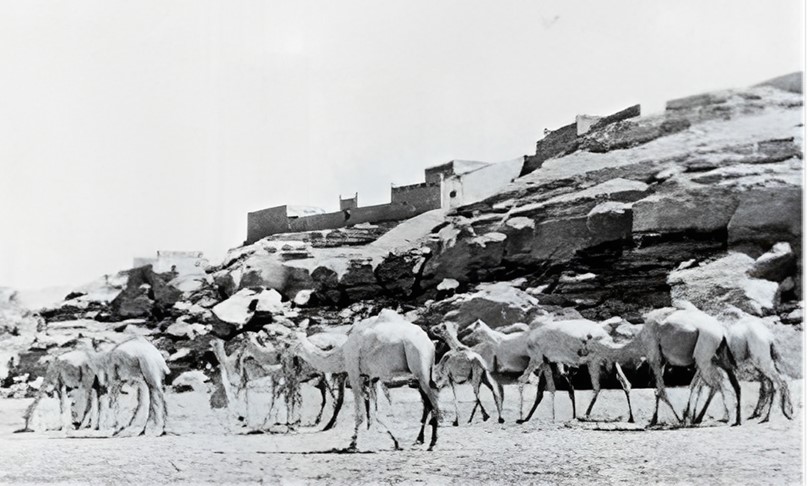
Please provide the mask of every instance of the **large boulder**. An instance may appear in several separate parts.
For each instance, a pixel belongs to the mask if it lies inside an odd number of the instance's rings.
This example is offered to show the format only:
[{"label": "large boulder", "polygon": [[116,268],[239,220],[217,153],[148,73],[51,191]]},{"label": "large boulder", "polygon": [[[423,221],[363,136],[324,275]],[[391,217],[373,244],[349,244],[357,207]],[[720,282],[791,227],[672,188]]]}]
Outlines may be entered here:
[{"label": "large boulder", "polygon": [[476,291],[464,294],[458,294],[450,298],[434,303],[428,308],[423,317],[423,323],[430,325],[445,321],[455,321],[461,329],[479,319],[493,328],[505,326],[519,322],[528,323],[543,312],[539,307],[536,298],[506,282],[489,284],[481,284],[477,286]]},{"label": "large boulder", "polygon": [[760,256],[754,263],[749,272],[749,277],[764,279],[776,282],[781,282],[796,272],[796,268],[797,258],[789,244],[785,242],[781,242],[776,244],[766,253]]},{"label": "large boulder", "polygon": [[212,311],[217,320],[218,326],[214,326],[213,332],[220,336],[227,336],[241,329],[257,315],[279,315],[283,313],[283,307],[280,294],[273,289],[251,288],[241,290],[226,300],[213,307]]},{"label": "large boulder", "polygon": [[777,301],[778,284],[767,280],[752,278],[747,274],[754,266],[755,260],[743,253],[732,253],[717,260],[694,267],[672,271],[668,278],[668,283],[671,287],[671,300],[687,300],[707,313],[718,314],[728,303],[756,316],[768,315],[774,312]]}]

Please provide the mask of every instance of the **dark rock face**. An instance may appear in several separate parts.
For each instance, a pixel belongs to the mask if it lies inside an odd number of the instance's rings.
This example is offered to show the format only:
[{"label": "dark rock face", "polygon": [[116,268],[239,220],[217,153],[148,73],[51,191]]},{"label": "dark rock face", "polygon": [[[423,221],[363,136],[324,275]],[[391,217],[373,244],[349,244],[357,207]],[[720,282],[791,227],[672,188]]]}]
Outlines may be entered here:
[{"label": "dark rock face", "polygon": [[170,275],[164,276],[153,272],[151,265],[128,270],[129,278],[126,288],[110,303],[113,312],[122,319],[157,316],[166,315],[182,294],[178,289],[167,285]]},{"label": "dark rock face", "polygon": [[[470,283],[525,276],[531,285],[549,285],[538,301],[575,306],[587,317],[602,318],[618,315],[637,322],[641,310],[670,304],[671,292],[667,279],[670,272],[689,260],[703,261],[722,256],[729,250],[742,251],[756,258],[777,242],[789,242],[799,262],[801,243],[802,150],[797,141],[801,120],[801,98],[767,88],[713,93],[670,102],[665,115],[625,120],[592,128],[576,140],[572,153],[543,160],[541,168],[523,177],[502,193],[466,208],[461,207],[447,225],[434,235],[433,255],[426,266],[422,283],[426,289],[447,277]],[[781,292],[802,288],[793,266],[786,277],[794,277]],[[482,247],[474,242],[491,233],[503,236],[492,244]],[[546,136],[547,141],[562,140],[560,133]]]}]

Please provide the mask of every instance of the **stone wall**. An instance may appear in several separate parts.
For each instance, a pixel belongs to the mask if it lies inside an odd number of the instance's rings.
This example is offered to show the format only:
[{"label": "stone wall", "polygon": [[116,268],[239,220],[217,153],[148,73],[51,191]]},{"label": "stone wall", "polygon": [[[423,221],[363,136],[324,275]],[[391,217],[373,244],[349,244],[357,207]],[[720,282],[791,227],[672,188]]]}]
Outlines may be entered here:
[{"label": "stone wall", "polygon": [[314,231],[340,228],[349,224],[346,217],[347,215],[346,211],[351,212],[356,209],[347,209],[349,210],[314,215],[295,218],[290,218],[288,224],[290,230],[296,232]]},{"label": "stone wall", "polygon": [[372,206],[360,207],[351,211],[351,216],[347,223],[351,225],[365,223],[375,223],[380,222],[404,220],[425,212],[427,210],[417,208],[409,204],[403,203],[394,203],[392,204],[385,204]]},{"label": "stone wall", "polygon": [[629,118],[640,116],[640,105],[633,106],[609,115],[602,117],[587,115],[578,115],[575,122],[553,131],[546,133],[545,137],[537,142],[536,155],[526,156],[520,177],[538,169],[546,160],[570,154],[580,148],[581,138],[589,132],[601,129],[604,127]]},{"label": "stone wall", "polygon": [[441,203],[441,187],[440,182],[427,182],[423,183],[394,187],[391,188],[391,201],[392,205],[408,204],[414,207],[421,212],[439,208]]},{"label": "stone wall", "polygon": [[542,139],[537,142],[536,154],[532,156],[527,157],[520,176],[525,175],[539,168],[545,160],[573,152],[577,146],[577,123],[570,124],[550,132]]},{"label": "stone wall", "polygon": [[278,233],[287,232],[290,230],[289,223],[287,216],[287,206],[284,205],[248,213],[248,231],[246,244],[251,244],[267,236]]}]

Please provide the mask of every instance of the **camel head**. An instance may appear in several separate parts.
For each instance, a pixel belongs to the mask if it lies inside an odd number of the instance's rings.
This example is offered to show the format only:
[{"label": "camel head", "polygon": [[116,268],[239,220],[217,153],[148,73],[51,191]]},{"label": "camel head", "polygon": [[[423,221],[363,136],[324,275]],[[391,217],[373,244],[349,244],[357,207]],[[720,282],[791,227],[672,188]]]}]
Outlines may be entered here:
[{"label": "camel head", "polygon": [[431,327],[430,330],[431,332],[445,341],[451,336],[456,337],[458,332],[458,328],[457,324],[451,321],[446,321]]},{"label": "camel head", "polygon": [[486,323],[478,319],[466,327],[458,334],[458,338],[465,344],[473,345],[483,341],[486,334],[491,331],[491,330]]}]

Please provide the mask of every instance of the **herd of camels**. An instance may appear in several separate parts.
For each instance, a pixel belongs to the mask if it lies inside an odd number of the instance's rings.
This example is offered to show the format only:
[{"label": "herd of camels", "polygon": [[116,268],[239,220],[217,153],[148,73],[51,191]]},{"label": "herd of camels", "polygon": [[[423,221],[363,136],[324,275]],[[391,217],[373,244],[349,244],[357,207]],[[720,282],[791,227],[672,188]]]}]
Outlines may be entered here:
[{"label": "herd of camels", "polygon": [[[479,407],[484,421],[490,417],[479,398],[481,386],[487,387],[493,395],[498,422],[502,423],[503,383],[510,381],[519,384],[520,424],[532,417],[546,390],[554,394],[556,380],[566,380],[574,418],[578,417],[568,369],[586,366],[591,380],[593,395],[584,415],[588,419],[599,394],[601,372],[605,369],[615,372],[626,396],[629,423],[634,421],[629,385],[620,364],[648,362],[656,384],[656,403],[650,425],[657,425],[660,400],[666,403],[680,423],[700,424],[715,392],[724,398],[725,421],[730,419],[724,394],[724,373],[734,392],[735,411],[734,426],[741,423],[741,392],[735,371],[743,363],[758,371],[761,392],[751,418],[769,419],[778,391],[783,414],[791,420],[793,407],[773,336],[762,320],[730,307],[717,319],[687,302],[675,302],[674,306],[647,312],[644,325],[625,341],[614,341],[602,322],[545,314],[528,325],[519,323],[495,330],[479,320],[459,330],[454,322],[442,322],[429,330],[449,347],[436,364],[436,346],[428,333],[393,310],[382,310],[378,315],[359,321],[344,332],[329,330],[311,335],[279,325],[271,325],[275,344],[264,344],[253,337],[244,340],[228,355],[223,341],[213,338],[211,348],[216,357],[229,406],[242,394],[249,415],[249,382],[268,377],[273,385],[273,399],[285,395],[288,424],[300,402],[300,382],[310,382],[320,390],[322,400],[316,424],[321,420],[329,393],[335,401],[333,414],[323,430],[333,428],[348,386],[353,395],[355,421],[349,450],[356,450],[358,435],[366,418],[380,424],[398,449],[400,444],[382,418],[375,412],[378,388],[390,399],[388,387],[407,382],[419,390],[423,406],[417,443],[423,444],[427,422],[432,427],[428,450],[436,445],[440,418],[439,389],[447,387],[453,391],[455,414],[453,425],[459,425],[456,385],[471,384],[476,399],[469,423]],[[167,416],[163,382],[169,370],[161,353],[143,337],[136,337],[100,352],[93,343],[86,343],[52,360],[40,392],[25,414],[25,431],[33,413],[44,394],[54,391],[59,396],[63,428],[88,427],[99,429],[104,414],[116,435],[163,435]],[[662,376],[666,366],[696,367],[686,408],[680,416],[668,397]],[[118,402],[123,384],[136,385],[138,404],[132,417],[119,423],[121,412]],[[522,386],[531,381],[539,383],[536,398],[526,417],[522,412]],[[698,406],[704,386],[710,390],[700,410]],[[135,419],[148,409],[145,425]],[[75,401],[71,403],[68,392],[75,389]]]}]

